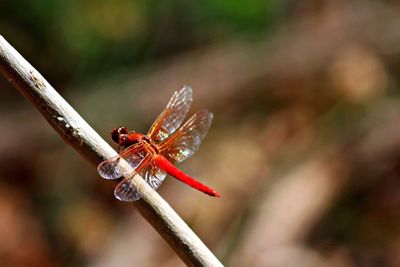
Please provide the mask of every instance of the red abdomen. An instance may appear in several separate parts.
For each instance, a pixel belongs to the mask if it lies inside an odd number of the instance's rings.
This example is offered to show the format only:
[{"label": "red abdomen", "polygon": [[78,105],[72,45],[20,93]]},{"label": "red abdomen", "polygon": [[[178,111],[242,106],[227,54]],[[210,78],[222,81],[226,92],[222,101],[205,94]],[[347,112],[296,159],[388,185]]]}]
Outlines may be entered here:
[{"label": "red abdomen", "polygon": [[161,155],[157,155],[155,160],[158,166],[168,173],[170,175],[179,180],[200,191],[211,196],[218,197],[220,197],[220,194],[214,190],[203,184],[199,182],[182,171],[172,164],[171,162]]}]

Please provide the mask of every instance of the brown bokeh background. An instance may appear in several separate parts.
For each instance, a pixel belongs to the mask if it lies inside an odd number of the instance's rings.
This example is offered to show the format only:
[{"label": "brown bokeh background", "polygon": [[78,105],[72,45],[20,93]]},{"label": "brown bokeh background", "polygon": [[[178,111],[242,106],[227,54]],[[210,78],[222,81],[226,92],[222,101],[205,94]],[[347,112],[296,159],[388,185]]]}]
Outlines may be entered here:
[{"label": "brown bokeh background", "polygon": [[[400,36],[400,5],[395,1],[201,1],[138,1],[124,0],[46,1],[2,0],[0,4],[0,33],[29,60],[99,133],[108,140],[110,129],[120,125],[145,133],[173,92],[182,84],[193,86],[194,102],[191,112],[201,108],[211,109],[215,116],[213,124],[199,151],[178,167],[221,192],[222,199],[210,198],[169,177],[159,191],[226,266],[339,266],[400,266],[400,98],[399,94]],[[5,79],[0,78],[0,266],[164,266],[184,266],[179,258],[130,204],[120,202],[113,198],[113,183],[101,179],[94,168],[60,139],[40,115]]]}]

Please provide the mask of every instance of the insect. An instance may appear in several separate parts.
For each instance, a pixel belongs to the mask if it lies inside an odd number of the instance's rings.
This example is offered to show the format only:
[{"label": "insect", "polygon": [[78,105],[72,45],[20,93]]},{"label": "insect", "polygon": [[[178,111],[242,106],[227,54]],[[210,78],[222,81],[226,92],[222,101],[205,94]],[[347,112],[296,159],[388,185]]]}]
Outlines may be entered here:
[{"label": "insect", "polygon": [[[192,89],[187,86],[182,86],[182,88],[174,93],[166,107],[155,121],[146,135],[134,132],[134,131],[129,132],[126,127],[119,127],[112,130],[111,135],[113,141],[119,145],[120,152],[118,156],[104,161],[99,164],[97,169],[100,176],[106,179],[117,179],[123,176],[122,170],[118,166],[118,162],[121,158],[125,159],[140,176],[155,190],[159,187],[168,174],[196,189],[211,196],[220,197],[219,193],[196,180],[177,168],[173,163],[178,163],[183,161],[194,154],[197,150],[206,134],[211,124],[213,118],[213,114],[207,110],[200,110],[191,117],[182,125],[192,103]],[[116,187],[114,191],[115,197],[122,201],[135,201],[142,197],[132,182],[132,174],[129,178],[124,178]]]}]

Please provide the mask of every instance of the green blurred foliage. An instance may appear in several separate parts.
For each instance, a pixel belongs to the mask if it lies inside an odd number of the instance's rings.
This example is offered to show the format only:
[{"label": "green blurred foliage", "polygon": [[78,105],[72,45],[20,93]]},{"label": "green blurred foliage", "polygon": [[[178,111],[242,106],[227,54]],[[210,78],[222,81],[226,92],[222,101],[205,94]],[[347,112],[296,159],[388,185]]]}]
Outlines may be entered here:
[{"label": "green blurred foliage", "polygon": [[[229,38],[255,35],[265,32],[273,23],[279,13],[280,6],[277,1],[263,1],[259,0],[245,1],[186,1],[176,0],[172,1],[114,0],[88,0],[80,1],[58,0],[54,1],[46,0],[34,1],[16,0],[0,3],[0,27],[2,34],[12,42],[21,52],[30,56],[30,61],[49,76],[61,81],[86,79],[126,68],[136,68],[197,46]],[[46,60],[42,59],[46,54]]]}]

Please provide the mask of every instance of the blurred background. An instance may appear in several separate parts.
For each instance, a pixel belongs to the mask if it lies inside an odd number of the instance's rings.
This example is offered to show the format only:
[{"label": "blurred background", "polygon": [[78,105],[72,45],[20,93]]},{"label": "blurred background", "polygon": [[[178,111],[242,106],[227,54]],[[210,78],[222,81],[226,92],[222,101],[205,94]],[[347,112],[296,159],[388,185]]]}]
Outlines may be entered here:
[{"label": "blurred background", "polygon": [[[192,113],[201,108],[209,108],[216,115],[213,124],[198,153],[178,167],[222,193],[222,199],[210,198],[169,177],[158,191],[184,219],[226,266],[400,266],[400,6],[397,1],[291,1],[178,1],[89,0],[79,1],[58,0],[48,1],[0,0],[0,33],[37,69],[106,140],[110,141],[109,132],[114,127],[122,125],[145,133],[174,92],[182,84],[192,85],[194,92]],[[0,87],[0,266],[93,266],[185,266],[148,223],[138,214],[133,205],[117,201],[113,196],[114,184],[99,177],[94,166],[89,164],[59,137],[32,106],[1,77]]]}]

